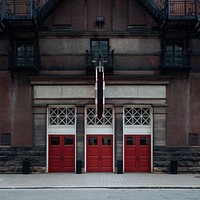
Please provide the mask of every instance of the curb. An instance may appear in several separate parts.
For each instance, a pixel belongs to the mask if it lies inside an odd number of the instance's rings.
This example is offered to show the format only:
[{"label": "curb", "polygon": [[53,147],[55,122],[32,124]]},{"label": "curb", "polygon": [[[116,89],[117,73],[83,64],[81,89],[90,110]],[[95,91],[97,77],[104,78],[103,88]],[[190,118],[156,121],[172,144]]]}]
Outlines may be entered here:
[{"label": "curb", "polygon": [[162,190],[167,189],[200,189],[200,186],[177,186],[173,185],[175,186],[29,186],[16,186],[0,187],[0,190],[46,190],[51,189],[56,190],[73,189],[113,189],[111,190],[120,189],[139,189],[143,190],[148,189],[158,189]]}]

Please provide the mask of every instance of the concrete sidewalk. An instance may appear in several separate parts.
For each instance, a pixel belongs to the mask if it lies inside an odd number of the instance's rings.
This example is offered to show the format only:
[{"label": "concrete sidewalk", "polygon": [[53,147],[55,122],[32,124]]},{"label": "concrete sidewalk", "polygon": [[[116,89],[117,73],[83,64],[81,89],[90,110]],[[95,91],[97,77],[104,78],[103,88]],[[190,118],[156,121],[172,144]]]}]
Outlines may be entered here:
[{"label": "concrete sidewalk", "polygon": [[187,189],[200,189],[200,174],[179,174],[175,175],[167,174],[140,173],[126,173],[122,174],[108,173],[84,173],[80,174],[70,173],[48,173],[46,174],[31,174],[27,175],[17,174],[0,174],[0,189],[43,189],[50,188],[54,189],[67,188],[125,188],[123,189],[132,188],[174,188],[181,189],[179,188]]}]

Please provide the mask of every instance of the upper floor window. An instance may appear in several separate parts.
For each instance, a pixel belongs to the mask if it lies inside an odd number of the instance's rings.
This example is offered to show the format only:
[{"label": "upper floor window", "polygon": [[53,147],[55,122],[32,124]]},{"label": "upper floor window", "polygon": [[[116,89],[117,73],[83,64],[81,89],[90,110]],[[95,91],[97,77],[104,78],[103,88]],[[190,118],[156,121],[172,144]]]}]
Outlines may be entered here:
[{"label": "upper floor window", "polygon": [[182,65],[182,57],[183,45],[181,41],[177,42],[169,41],[166,43],[165,52],[166,52],[165,57],[166,55],[165,65],[171,67],[169,66],[181,67]]},{"label": "upper floor window", "polygon": [[33,42],[18,42],[16,52],[16,61],[17,67],[31,67],[35,65],[35,48]]},{"label": "upper floor window", "polygon": [[108,62],[109,50],[109,39],[106,39],[101,38],[97,39],[91,39],[91,53],[93,56],[93,62],[97,62],[100,59],[105,62]]},{"label": "upper floor window", "polygon": [[0,146],[10,146],[11,144],[11,133],[0,133]]},{"label": "upper floor window", "polygon": [[188,51],[184,51],[184,47],[183,42],[182,40],[168,40],[170,41],[166,41],[165,46],[163,58],[164,58],[163,60],[164,64],[163,62],[164,67],[177,67],[175,68],[182,67],[189,67],[190,65],[190,53]]},{"label": "upper floor window", "polygon": [[99,65],[100,64],[99,61],[101,61],[101,65],[104,66],[104,72],[107,74],[111,74],[113,73],[114,59],[114,50],[110,50],[109,41],[109,39],[107,38],[93,38],[91,39],[90,40],[90,51],[86,50],[86,73],[89,74],[94,74],[95,72],[95,67]]}]

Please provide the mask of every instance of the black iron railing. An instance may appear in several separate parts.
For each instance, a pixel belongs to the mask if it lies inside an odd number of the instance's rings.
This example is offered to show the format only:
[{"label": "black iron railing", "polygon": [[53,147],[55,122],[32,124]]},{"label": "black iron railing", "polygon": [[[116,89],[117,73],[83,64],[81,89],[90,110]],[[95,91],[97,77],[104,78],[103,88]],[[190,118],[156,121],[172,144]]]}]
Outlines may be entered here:
[{"label": "black iron railing", "polygon": [[[200,15],[200,1],[198,0],[152,0],[150,1],[154,4],[157,4],[158,7],[160,7],[160,9],[165,10],[165,13],[169,16],[193,16]],[[149,1],[151,0],[147,0]]]},{"label": "black iron railing", "polygon": [[0,16],[1,18],[2,6],[2,0],[0,0]]},{"label": "black iron railing", "polygon": [[163,6],[161,2],[156,0],[136,0],[138,4],[142,6],[157,23],[161,25],[165,19],[166,18],[166,14],[164,8],[163,10]]},{"label": "black iron railing", "polygon": [[18,1],[14,0],[4,0],[0,1],[0,8],[1,19],[33,19],[40,20],[46,17],[46,16],[50,11],[50,10],[54,8],[54,6],[61,0],[22,0]]},{"label": "black iron railing", "polygon": [[[38,20],[43,19],[55,6],[60,0],[22,0],[18,1],[14,0],[0,0],[0,10],[1,18],[5,19],[6,18],[20,18],[18,17],[25,18],[38,18]],[[146,10],[150,10],[149,11],[155,18],[160,16],[164,17],[169,16],[193,16],[200,15],[200,0],[137,0],[144,6],[146,6]],[[159,12],[159,16],[158,15]]]},{"label": "black iron railing", "polygon": [[38,63],[39,65],[38,58],[38,57],[36,53],[31,51],[30,52],[26,52],[26,55],[18,54],[11,51],[9,53],[9,69],[12,70],[19,70],[34,71],[38,69]]},{"label": "black iron railing", "polygon": [[36,10],[35,1],[31,0],[23,0],[19,1],[9,0],[2,0],[1,18],[2,19],[18,19],[16,18],[24,19],[22,18],[29,19],[29,18],[31,19],[35,17],[36,17]]},{"label": "black iron railing", "polygon": [[190,68],[191,66],[191,59],[190,52],[186,51],[164,51],[162,55],[162,66],[165,68]]},{"label": "black iron railing", "polygon": [[60,0],[37,0],[36,4],[37,6],[37,15],[38,21],[42,20],[50,11],[50,10],[54,8],[55,6]]},{"label": "black iron railing", "polygon": [[181,0],[177,1],[179,0],[170,0],[169,3],[169,14],[172,15],[182,15],[187,16],[185,15],[190,16],[196,15],[198,14],[197,11],[197,1],[195,0],[184,0],[186,1]]},{"label": "black iron railing", "polygon": [[90,53],[87,49],[86,52],[86,64],[87,70],[89,70],[94,71],[96,66],[100,65],[99,64],[99,60],[101,60],[101,62],[104,67],[105,71],[113,71],[114,61],[114,50],[110,51],[110,52],[99,55],[100,54],[96,54]]},{"label": "black iron railing", "polygon": [[139,3],[144,6],[147,11],[155,18],[161,18],[164,20],[163,18],[177,17],[186,16],[195,16],[200,15],[200,0],[137,0],[138,2]]}]

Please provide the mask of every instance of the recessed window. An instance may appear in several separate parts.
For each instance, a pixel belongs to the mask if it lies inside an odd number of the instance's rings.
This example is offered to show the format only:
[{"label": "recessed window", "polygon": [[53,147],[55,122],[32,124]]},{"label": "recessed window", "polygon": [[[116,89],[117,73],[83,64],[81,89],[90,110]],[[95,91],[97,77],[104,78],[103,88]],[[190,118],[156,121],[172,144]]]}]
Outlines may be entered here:
[{"label": "recessed window", "polygon": [[148,145],[149,143],[149,138],[147,137],[140,137],[140,145]]},{"label": "recessed window", "polygon": [[60,126],[73,125],[74,127],[75,123],[75,108],[59,107],[53,107],[49,109],[49,124],[52,125]]},{"label": "recessed window", "polygon": [[51,137],[51,141],[50,139],[51,143],[51,145],[60,145],[60,138],[58,137]]},{"label": "recessed window", "polygon": [[89,141],[89,145],[98,145],[98,139],[93,137],[90,137],[88,143]]},{"label": "recessed window", "polygon": [[199,144],[199,135],[196,133],[189,133],[189,145],[192,146],[198,146]]},{"label": "recessed window", "polygon": [[72,145],[73,145],[73,138],[71,138],[65,137],[64,140],[64,144],[65,146]]},{"label": "recessed window", "polygon": [[102,39],[91,39],[91,47],[92,61],[93,63],[97,62],[95,63],[99,64],[97,63],[100,58],[103,62],[108,62],[109,56],[108,58],[109,54],[109,41],[108,39],[104,39],[100,38]]},{"label": "recessed window", "polygon": [[10,146],[11,144],[11,133],[1,133],[0,136],[0,145]]},{"label": "recessed window", "polygon": [[102,145],[111,145],[111,138],[105,137],[103,137],[102,140]]},{"label": "recessed window", "polygon": [[16,62],[17,67],[31,67],[35,65],[35,50],[34,43],[32,42],[18,42],[16,52],[16,60],[17,64]]},{"label": "recessed window", "polygon": [[136,108],[130,107],[126,107],[124,110],[124,121],[125,125],[130,126],[150,126],[151,121],[150,120],[150,108],[146,107],[140,107]]},{"label": "recessed window", "polygon": [[101,119],[97,117],[95,108],[87,108],[87,125],[101,125],[99,126],[105,125],[109,125],[109,126],[113,124],[113,109],[111,108],[105,108],[104,113],[104,114]]},{"label": "recessed window", "polygon": [[126,137],[126,145],[135,145],[136,141],[135,142],[135,137]]},{"label": "recessed window", "polygon": [[170,39],[172,40],[167,40],[165,43],[164,51],[163,56],[163,66],[167,68],[190,68],[190,62],[191,64],[190,57],[190,52],[185,49],[184,48],[184,41],[182,40],[174,39]]}]

